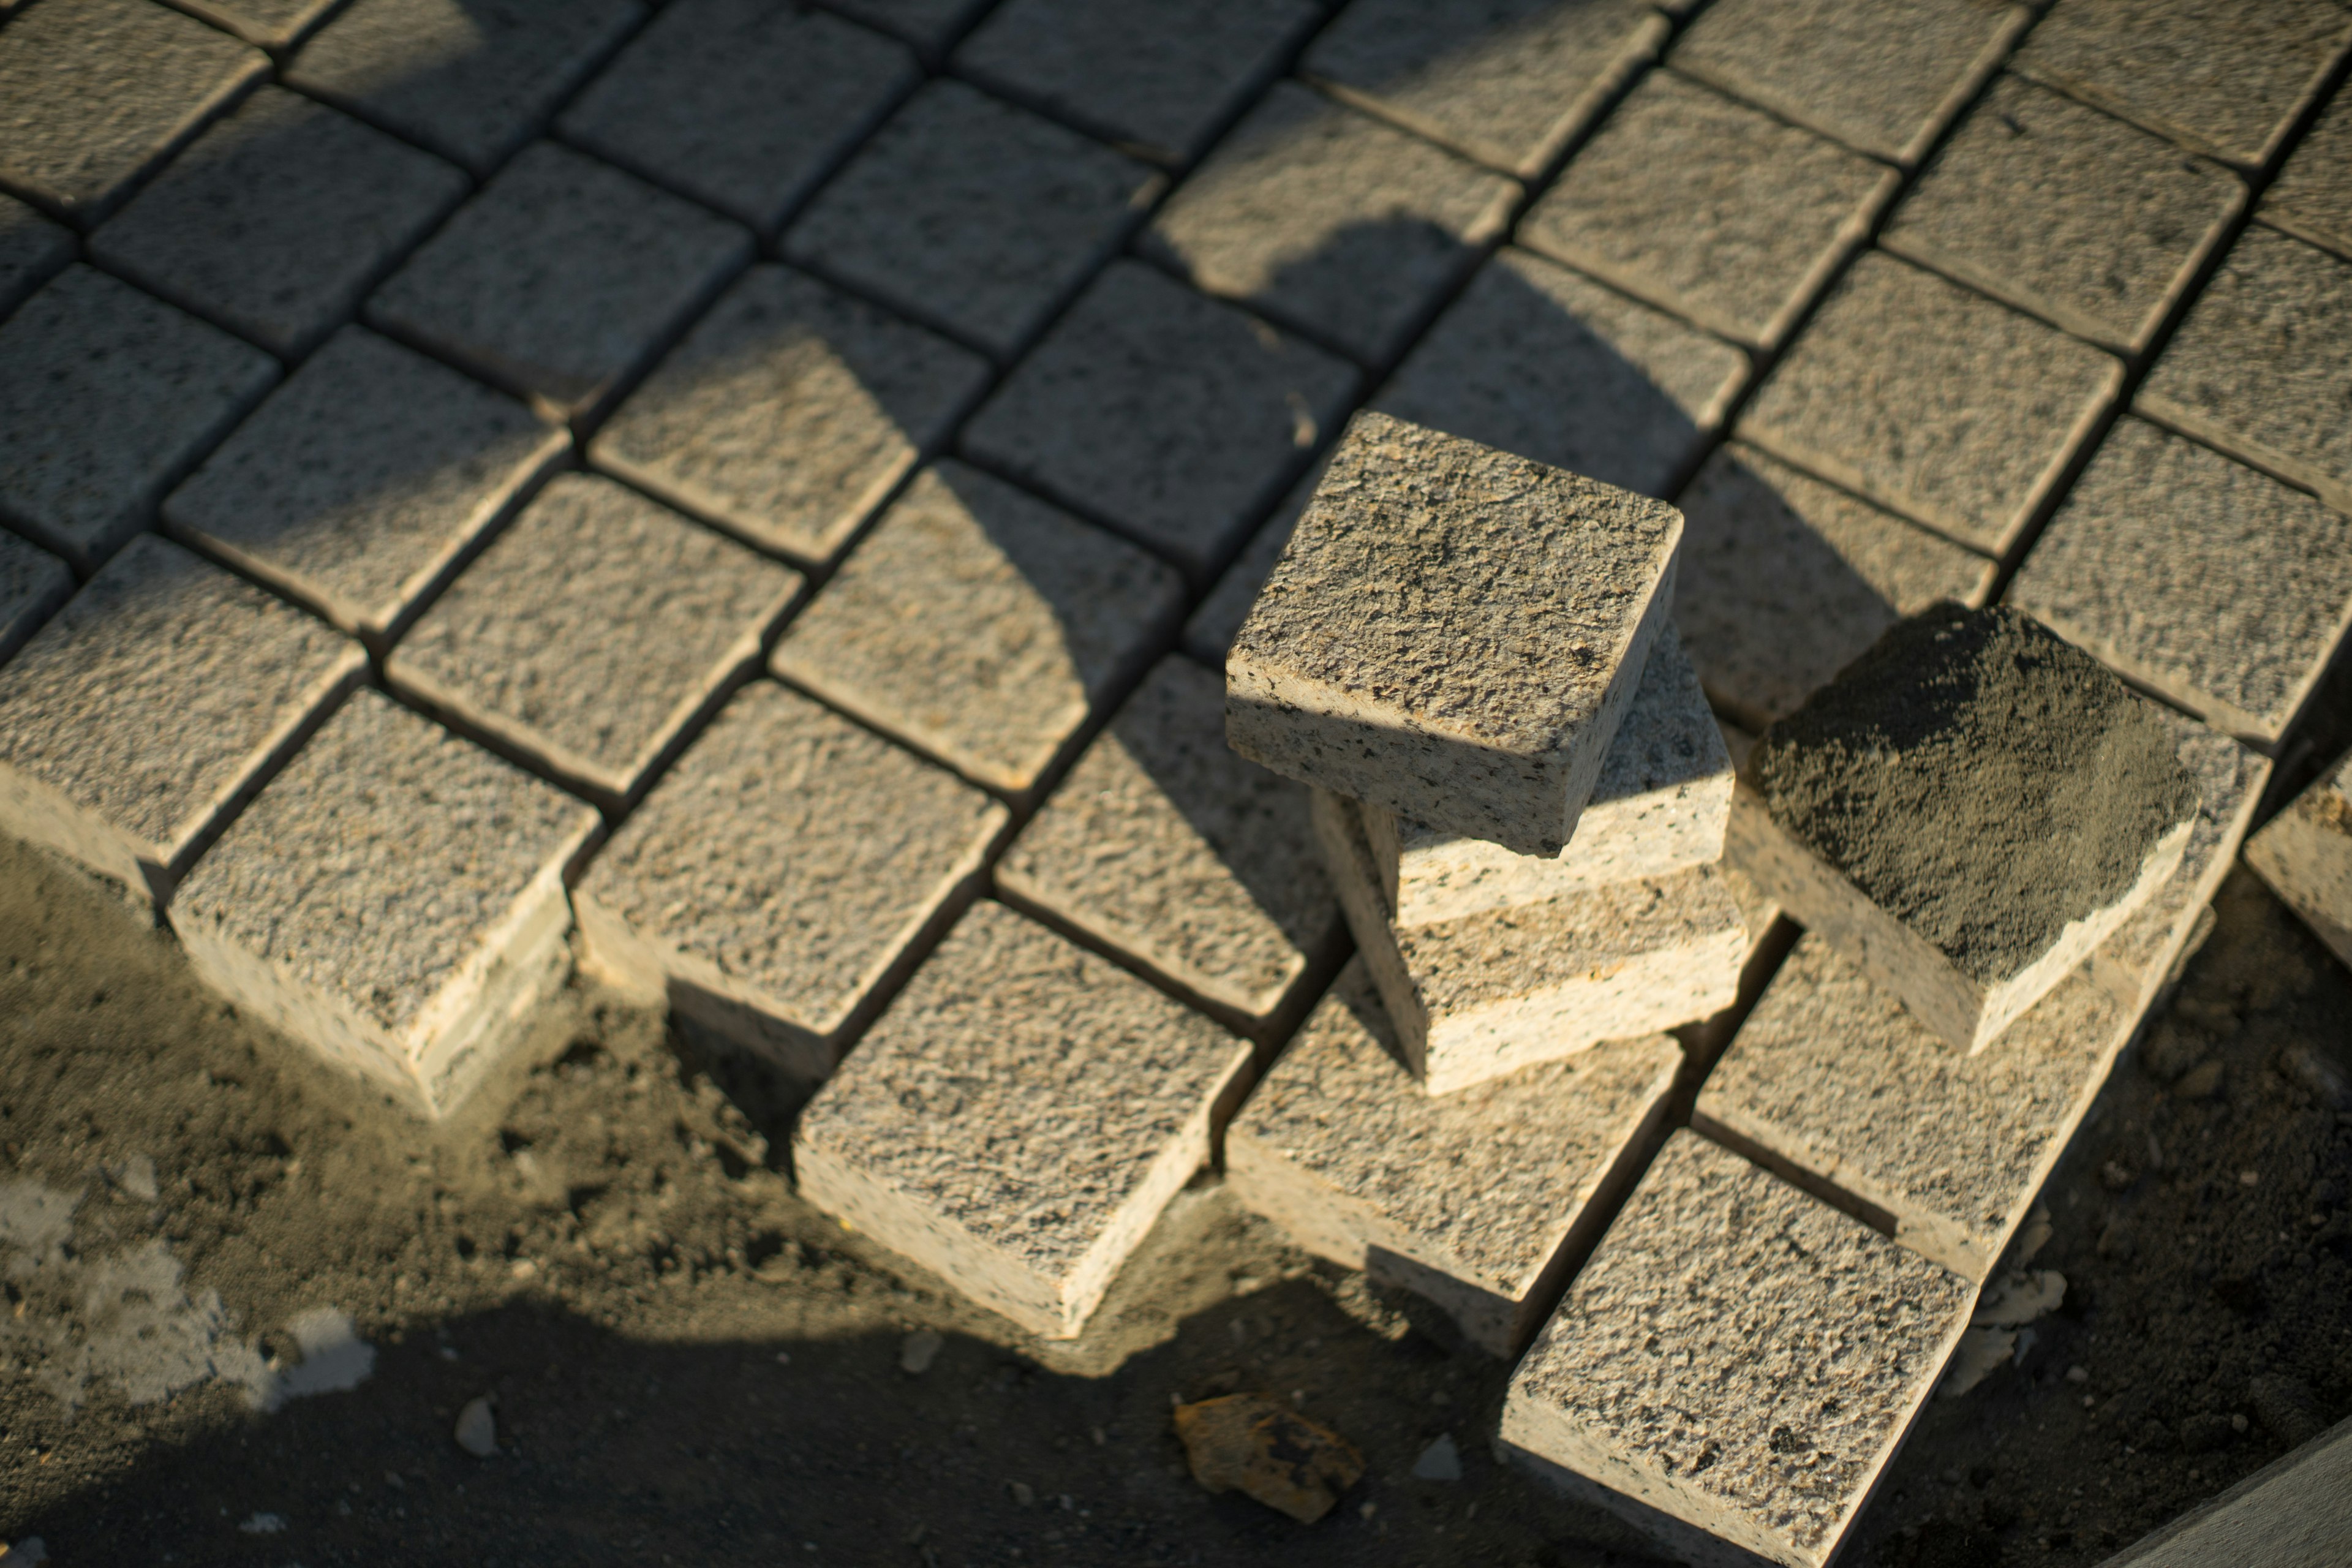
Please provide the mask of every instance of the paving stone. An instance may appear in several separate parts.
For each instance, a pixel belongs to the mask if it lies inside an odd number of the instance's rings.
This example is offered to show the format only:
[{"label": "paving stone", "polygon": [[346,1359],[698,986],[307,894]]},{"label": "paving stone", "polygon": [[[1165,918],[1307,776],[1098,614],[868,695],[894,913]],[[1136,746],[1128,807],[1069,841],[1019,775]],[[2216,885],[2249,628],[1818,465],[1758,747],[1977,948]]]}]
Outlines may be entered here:
[{"label": "paving stone", "polygon": [[2352,1535],[2352,1421],[2343,1421],[2147,1536],[2109,1561],[2106,1568],[2210,1568],[2215,1564],[2253,1561],[2281,1568],[2325,1568],[2341,1542]]},{"label": "paving stone", "polygon": [[1706,10],[1681,38],[1672,58],[1675,68],[1875,157],[1916,164],[1954,115],[1967,104],[2032,18],[2023,6],[1973,0],[1886,0],[1857,6],[1842,0],[1735,0]]},{"label": "paving stone", "polygon": [[1341,941],[1342,921],[1313,843],[1306,791],[1237,757],[1224,745],[1223,680],[1185,658],[1172,656],[1160,663],[1088,749],[995,868],[996,885],[1009,900],[1035,908],[1139,962],[1203,999],[1241,1032],[1263,1035],[1309,982],[1326,975]]},{"label": "paving stone", "polygon": [[2247,862],[2347,965],[2352,965],[2352,757],[2347,757],[2316,780],[2246,845]]},{"label": "paving stone", "polygon": [[300,367],[162,507],[165,524],[181,536],[301,601],[381,653],[507,514],[520,495],[568,450],[568,438],[520,405],[423,356],[355,326],[344,329]]},{"label": "paving stone", "polygon": [[1748,360],[1739,350],[1527,251],[1506,247],[1490,260],[1410,353],[1372,405],[1385,413],[1645,495],[1664,496],[1710,441],[1748,376]]},{"label": "paving stone", "polygon": [[353,312],[362,294],[467,193],[464,173],[370,127],[295,94],[265,85],[202,136],[89,242],[94,258],[189,310],[237,331],[287,359],[298,359]]},{"label": "paving stone", "polygon": [[1324,466],[1317,464],[1293,488],[1274,517],[1262,525],[1194,610],[1184,628],[1182,645],[1186,653],[1220,670],[1231,644],[1320,481]]},{"label": "paving stone", "polygon": [[1718,709],[1756,732],[1794,710],[1898,621],[1943,600],[1980,605],[1991,591],[1996,564],[1738,442],[1715,452],[1677,500],[1686,521],[1677,574],[1676,617],[1707,696]]},{"label": "paving stone", "polygon": [[988,0],[827,0],[831,6],[845,15],[903,37],[931,58],[938,58],[985,5]]},{"label": "paving stone", "polygon": [[337,6],[338,0],[173,0],[175,6],[268,50],[286,49]]},{"label": "paving stone", "polygon": [[1127,544],[961,464],[949,462],[920,474],[781,639],[771,660],[776,673],[943,761],[984,785],[1015,796],[1031,790],[1097,705],[1133,677],[1181,614],[1181,586],[1173,572]]},{"label": "paving stone", "polygon": [[390,1087],[412,1106],[436,1115],[447,1112],[525,1036],[540,1005],[570,974],[562,869],[597,828],[595,812],[367,689],[352,695],[198,864],[170,910],[173,927],[199,973],[239,1007],[339,1064]]},{"label": "paving stone", "polygon": [[1900,177],[1882,164],[1670,72],[1656,70],[1644,79],[1520,224],[1520,241],[1744,343],[1768,348],[1780,342],[1895,193]]},{"label": "paving stone", "polygon": [[2013,546],[2119,392],[2123,367],[2114,358],[2018,313],[1901,261],[1873,251],[1857,261],[1759,393],[1738,426],[1741,437],[1986,553],[2002,556]]},{"label": "paving stone", "polygon": [[743,229],[610,167],[553,144],[541,142],[516,158],[375,293],[367,309],[371,324],[419,342],[560,415],[594,417],[621,382],[751,256],[751,237]]},{"label": "paving stone", "polygon": [[619,809],[760,653],[762,638],[803,589],[801,575],[599,476],[559,475],[540,492],[418,620],[384,664],[390,684],[527,756],[607,809]]},{"label": "paving stone", "polygon": [[76,243],[72,232],[46,219],[33,207],[0,194],[0,319],[5,317],[76,257]]},{"label": "paving stone", "polygon": [[664,997],[671,1006],[806,1079],[823,1079],[933,930],[979,886],[985,857],[1008,823],[1007,811],[979,791],[788,689],[759,680],[737,692],[599,853],[572,895],[590,963],[610,979]]},{"label": "paving stone", "polygon": [[149,173],[268,70],[268,58],[207,26],[146,0],[48,0],[15,19],[0,37],[0,185],[84,226],[103,218]]},{"label": "paving stone", "polygon": [[1276,501],[1357,394],[1358,377],[1349,365],[1138,264],[1116,261],[1083,295],[965,427],[965,450],[1152,547],[1200,583],[1221,564],[1244,530]]},{"label": "paving stone", "polygon": [[485,178],[537,132],[557,107],[642,20],[646,9],[633,0],[354,0],[307,42],[282,74],[288,85],[319,96],[448,157]]},{"label": "paving stone", "polygon": [[2248,228],[2196,302],[2142,387],[2138,410],[2315,490],[2340,510],[2352,510],[2352,422],[2342,416],[2352,396],[2352,262],[2258,226]]},{"label": "paving stone", "polygon": [[4,663],[73,591],[74,579],[64,563],[44,550],[5,532],[0,532],[0,663]]},{"label": "paving stone", "polygon": [[0,668],[0,830],[59,852],[123,884],[136,896],[163,895],[259,778],[293,748],[323,708],[364,672],[362,650],[315,621],[174,544],[147,534],[124,548]]},{"label": "paving stone", "polygon": [[1753,1559],[1811,1568],[1829,1563],[1968,1324],[1976,1288],[1695,1133],[1673,1135],[1514,1375],[1500,1422],[1503,1445],[1575,1494],[1631,1519],[1685,1562],[1718,1563]]},{"label": "paving stone", "polygon": [[566,139],[675,190],[695,196],[770,236],[920,79],[916,60],[904,47],[792,0],[679,0],[665,6],[606,71],[565,110],[557,123]]},{"label": "paving stone", "polygon": [[2260,212],[2264,222],[2332,251],[2352,259],[2352,94],[2340,91],[2292,153],[2265,195]]},{"label": "paving stone", "polygon": [[970,911],[798,1120],[793,1162],[800,1196],[1031,1331],[1047,1339],[1075,1339],[1123,1262],[1169,1201],[1210,1156],[1213,1118],[1244,1081],[1252,1047],[1129,973],[992,902]]},{"label": "paving stone", "polygon": [[1276,84],[1161,209],[1140,243],[1145,253],[1184,273],[1209,293],[1235,298],[1370,364],[1393,359],[1444,291],[1476,264],[1479,249],[1502,234],[1520,193],[1519,185],[1295,83]]},{"label": "paving stone", "polygon": [[809,207],[784,237],[786,256],[877,296],[894,308],[1009,359],[1118,244],[1158,193],[1161,179],[1145,164],[959,82],[940,79],[930,83],[898,110]]},{"label": "paving stone", "polygon": [[0,520],[68,560],[85,576],[150,521],[158,498],[264,394],[278,374],[275,361],[240,342],[85,265],[70,266],[0,326]]},{"label": "paving stone", "polygon": [[1569,839],[1671,605],[1681,517],[1664,504],[1370,411],[1356,417],[1228,657],[1228,733],[1235,751],[1281,773],[1525,854],[1556,855]]},{"label": "paving stone", "polygon": [[814,563],[833,556],[923,456],[939,446],[986,383],[990,368],[981,357],[806,277],[776,266],[760,266],[742,277],[599,432],[590,450],[593,462],[756,544]]},{"label": "paving stone", "polygon": [[2015,68],[2204,152],[2249,167],[2268,162],[2352,38],[2352,15],[2336,0],[2270,0],[2257,6],[2213,0],[2059,0],[2018,52]]}]

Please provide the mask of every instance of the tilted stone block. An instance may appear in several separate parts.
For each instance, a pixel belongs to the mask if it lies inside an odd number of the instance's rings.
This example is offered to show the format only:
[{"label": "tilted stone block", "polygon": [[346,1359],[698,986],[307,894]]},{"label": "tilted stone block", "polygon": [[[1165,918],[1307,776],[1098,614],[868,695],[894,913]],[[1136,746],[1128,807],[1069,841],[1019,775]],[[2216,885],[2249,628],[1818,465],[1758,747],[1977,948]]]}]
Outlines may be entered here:
[{"label": "tilted stone block", "polygon": [[2246,847],[2245,860],[2347,965],[2352,967],[2352,758],[2342,759],[2263,827]]}]

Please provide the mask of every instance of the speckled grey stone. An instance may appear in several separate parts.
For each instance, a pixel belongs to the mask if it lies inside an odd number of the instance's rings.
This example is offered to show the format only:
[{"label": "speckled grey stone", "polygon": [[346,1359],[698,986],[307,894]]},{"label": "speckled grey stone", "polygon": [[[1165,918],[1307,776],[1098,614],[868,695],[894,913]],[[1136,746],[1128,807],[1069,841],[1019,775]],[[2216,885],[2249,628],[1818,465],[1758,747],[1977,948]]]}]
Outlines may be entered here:
[{"label": "speckled grey stone", "polygon": [[1665,70],[1643,79],[1521,223],[1521,243],[1567,260],[1636,295],[1750,345],[1769,346],[1780,342],[1895,193],[1899,176],[1882,164]]},{"label": "speckled grey stone", "polygon": [[457,213],[368,303],[370,323],[426,345],[562,416],[594,416],[621,382],[751,253],[751,237],[739,226],[602,163],[551,143],[539,143],[519,156]]},{"label": "speckled grey stone", "polygon": [[1741,437],[1990,555],[2007,554],[2121,388],[2122,364],[2096,349],[1906,263],[1874,251],[1857,261],[1764,384],[1739,424]]},{"label": "speckled grey stone", "polygon": [[1799,1568],[1828,1563],[1967,1326],[1977,1288],[1687,1131],[1674,1134],[1513,1377],[1502,1415],[1501,1438],[1582,1494],[1650,1531],[1683,1561],[1705,1564],[1750,1561],[1741,1552]]},{"label": "speckled grey stone", "polygon": [[388,682],[533,758],[570,786],[609,808],[619,808],[641,787],[648,773],[718,700],[728,683],[759,657],[761,639],[803,587],[800,575],[602,477],[566,474],[552,479],[416,622],[384,664]]},{"label": "speckled grey stone", "polygon": [[2246,845],[2247,862],[2347,965],[2352,965],[2352,757],[2347,757],[2322,775]]},{"label": "speckled grey stone", "polygon": [[1007,824],[1007,812],[982,793],[801,695],[766,680],[738,690],[599,853],[572,895],[590,964],[607,978],[654,995],[806,1079],[824,1077],[929,931],[978,885],[985,856]]},{"label": "speckled grey stone", "polygon": [[2259,214],[2265,222],[2346,258],[2352,258],[2352,93],[2339,92],[2288,158],[2264,196]]},{"label": "speckled grey stone", "polygon": [[877,296],[903,312],[1001,355],[1010,358],[1123,237],[1158,192],[1160,178],[1147,165],[957,81],[932,81],[902,107],[813,203],[784,237],[785,256]]},{"label": "speckled grey stone", "polygon": [[1718,449],[1678,499],[1687,522],[1677,574],[1676,617],[1707,696],[1717,707],[1755,731],[1794,710],[1895,622],[1943,599],[1979,605],[1991,590],[1995,563],[1738,442]]},{"label": "speckled grey stone", "polygon": [[2216,1564],[2257,1562],[2281,1568],[2326,1568],[2338,1543],[2352,1536],[2352,1420],[2340,1422],[2147,1536],[2108,1562],[2110,1568],[2210,1568]]},{"label": "speckled grey stone", "polygon": [[0,194],[0,319],[4,317],[76,257],[73,232],[47,220],[30,205]]},{"label": "speckled grey stone", "polygon": [[903,37],[931,57],[935,57],[962,31],[975,13],[982,9],[987,0],[827,0],[833,8],[856,19]]},{"label": "speckled grey stone", "polygon": [[1006,897],[1046,911],[1228,1012],[1228,1022],[1246,1032],[1261,1033],[1336,949],[1343,922],[1315,848],[1305,789],[1234,756],[1223,742],[1222,681],[1184,658],[1162,661],[1092,744],[995,868],[996,884]]},{"label": "speckled grey stone", "polygon": [[568,450],[568,437],[519,405],[421,355],[356,326],[345,329],[304,363],[162,507],[167,527],[301,601],[381,652],[533,481]]},{"label": "speckled grey stone", "polygon": [[987,786],[1015,795],[1031,789],[1104,696],[1126,683],[1181,612],[1181,587],[1174,574],[1139,551],[963,465],[946,462],[920,474],[781,639],[771,660],[776,673],[930,753]]},{"label": "speckled grey stone", "polygon": [[1497,1357],[1516,1355],[1549,1311],[1570,1269],[1598,1237],[1594,1216],[1646,1152],[1682,1057],[1673,1039],[1661,1036],[1610,1044],[1441,1098],[1424,1094],[1398,1058],[1400,1046],[1360,960],[1350,964],[1234,1120],[1225,1138],[1226,1183],[1236,1200],[1276,1223],[1299,1247],[1425,1295],[1451,1313],[1471,1341]]},{"label": "speckled grey stone", "polygon": [[1115,262],[1054,327],[967,426],[962,440],[970,453],[1117,527],[1176,562],[1197,582],[1216,569],[1242,531],[1276,500],[1355,396],[1359,378],[1349,365],[1136,263]]},{"label": "speckled grey stone", "polygon": [[675,0],[561,116],[558,128],[568,141],[718,208],[770,235],[920,78],[916,60],[903,46],[790,0]]},{"label": "speckled grey stone", "polygon": [[1184,627],[1182,644],[1185,651],[1206,664],[1221,668],[1233,639],[1280,555],[1322,476],[1322,464],[1318,464],[1297,481],[1275,515],[1262,525],[1194,610]]},{"label": "speckled grey stone", "polygon": [[1162,207],[1141,242],[1143,250],[1211,293],[1235,298],[1370,364],[1391,360],[1445,289],[1475,264],[1479,248],[1499,236],[1520,193],[1517,184],[1297,84],[1281,82],[1268,93]]},{"label": "speckled grey stone", "polygon": [[174,0],[175,5],[261,47],[276,50],[289,47],[338,5],[338,0]]},{"label": "speckled grey stone", "polygon": [[67,559],[85,575],[151,520],[159,497],[221,437],[277,379],[277,363],[257,349],[82,264],[66,269],[0,326],[0,520]]},{"label": "speckled grey stone", "polygon": [[602,428],[590,449],[593,462],[759,545],[814,563],[831,558],[924,455],[935,447],[987,382],[989,365],[979,356],[784,267],[761,266],[741,278]]},{"label": "speckled grey stone", "polygon": [[1246,1072],[1252,1047],[1125,972],[992,902],[970,911],[797,1121],[792,1152],[799,1195],[1035,1334],[1074,1339],[1119,1268],[1171,1198],[1210,1155],[1213,1116]]},{"label": "speckled grey stone", "polygon": [[1528,252],[1508,247],[1495,256],[1412,352],[1373,403],[1381,411],[1643,494],[1663,498],[1709,442],[1748,374],[1748,356],[1730,345]]},{"label": "speckled grey stone", "polygon": [[597,826],[593,811],[367,689],[356,692],[196,866],[171,909],[172,921],[197,970],[235,1004],[335,1062],[391,1087],[411,1104],[436,1115],[450,1110],[526,1033],[537,1004],[560,987],[569,972],[562,869]]},{"label": "speckled grey stone", "polygon": [[4,663],[71,593],[75,584],[71,574],[62,561],[34,545],[0,531],[0,663]]},{"label": "speckled grey stone", "polygon": [[1228,735],[1236,751],[1286,775],[1524,854],[1555,855],[1569,840],[1671,604],[1681,517],[1670,507],[1530,461],[1372,413],[1358,415],[1228,656]]},{"label": "speckled grey stone", "polygon": [[62,853],[140,894],[163,896],[202,845],[334,698],[365,670],[362,651],[320,624],[176,545],[148,534],[130,543],[0,668],[0,828]]},{"label": "speckled grey stone", "polygon": [[633,0],[355,0],[310,39],[282,74],[288,85],[325,99],[450,158],[486,177],[541,127],[547,116],[643,18],[646,9]]}]

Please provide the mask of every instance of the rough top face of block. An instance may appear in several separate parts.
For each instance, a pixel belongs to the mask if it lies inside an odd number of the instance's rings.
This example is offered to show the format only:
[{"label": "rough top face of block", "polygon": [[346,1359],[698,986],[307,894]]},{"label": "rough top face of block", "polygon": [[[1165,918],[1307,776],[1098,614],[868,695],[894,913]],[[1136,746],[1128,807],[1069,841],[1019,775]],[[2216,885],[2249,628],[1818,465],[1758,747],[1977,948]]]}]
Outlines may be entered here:
[{"label": "rough top face of block", "polygon": [[73,232],[46,219],[32,206],[0,194],[0,318],[6,314],[76,257]]},{"label": "rough top face of block", "polygon": [[2196,809],[2198,793],[2147,704],[2096,662],[2013,610],[1938,606],[1891,629],[1860,659],[1759,740],[1748,773],[1778,823],[1890,916],[1916,932],[1964,973],[1989,987],[2022,973],[2053,945],[2067,924],[2113,904],[2133,888],[2150,852]]},{"label": "rough top face of block", "polygon": [[2269,223],[2347,257],[2352,257],[2352,94],[2340,90],[2290,156],[2264,196],[2260,215]]},{"label": "rough top face of block", "polygon": [[10,533],[0,532],[0,662],[4,662],[72,592],[74,584],[70,571],[61,560]]}]

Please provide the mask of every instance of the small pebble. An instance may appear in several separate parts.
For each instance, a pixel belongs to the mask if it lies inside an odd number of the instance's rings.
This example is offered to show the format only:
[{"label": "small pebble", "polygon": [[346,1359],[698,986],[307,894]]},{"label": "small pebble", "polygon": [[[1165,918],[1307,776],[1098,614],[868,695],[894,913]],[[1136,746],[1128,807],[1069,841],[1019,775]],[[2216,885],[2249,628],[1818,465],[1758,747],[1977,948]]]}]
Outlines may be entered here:
[{"label": "small pebble", "polygon": [[898,1356],[898,1364],[901,1371],[911,1375],[920,1375],[931,1366],[944,1346],[944,1338],[935,1331],[925,1329],[911,1333],[903,1341]]},{"label": "small pebble", "polygon": [[478,1397],[467,1403],[458,1415],[453,1435],[457,1445],[470,1455],[486,1458],[499,1453],[496,1421],[489,1400],[486,1397]]},{"label": "small pebble", "polygon": [[2245,1170],[2238,1173],[2238,1181],[2242,1187],[2251,1189],[2256,1187],[2260,1181],[2260,1173],[2254,1170]]},{"label": "small pebble", "polygon": [[1013,1480],[1008,1484],[1008,1489],[1013,1499],[1018,1506],[1027,1508],[1034,1502],[1034,1491],[1027,1483]]},{"label": "small pebble", "polygon": [[2078,1363],[2068,1367],[2064,1374],[2065,1381],[2077,1385],[2086,1384],[2089,1380],[2090,1375],[2085,1368]]},{"label": "small pebble", "polygon": [[1463,1478],[1458,1448],[1450,1434],[1443,1434],[1429,1444],[1413,1464],[1412,1474],[1416,1479],[1454,1483]]}]

